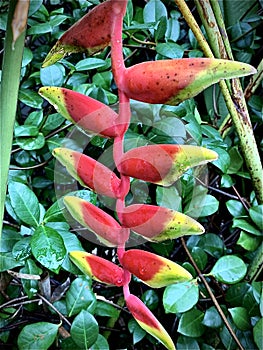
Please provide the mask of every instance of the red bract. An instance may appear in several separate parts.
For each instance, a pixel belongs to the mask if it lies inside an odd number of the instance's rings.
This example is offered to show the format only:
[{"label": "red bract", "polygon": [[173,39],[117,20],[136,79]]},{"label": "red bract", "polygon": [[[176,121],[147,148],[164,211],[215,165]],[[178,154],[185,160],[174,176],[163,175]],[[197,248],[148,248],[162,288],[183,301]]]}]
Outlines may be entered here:
[{"label": "red bract", "polygon": [[124,78],[120,87],[125,93],[130,98],[141,101],[151,103],[160,103],[164,104],[175,105],[187,99],[195,96],[209,86],[217,82],[221,79],[248,75],[257,72],[252,66],[244,63],[226,60],[203,58],[184,58],[186,59],[160,60],[152,62],[143,62],[128,68],[124,73]]},{"label": "red bract", "polygon": [[62,116],[76,124],[82,129],[89,133],[94,133],[106,137],[116,137],[122,132],[123,126],[118,124],[118,114],[106,105],[90,97],[68,89],[49,86],[46,86],[39,89],[39,94],[51,103]]},{"label": "red bract", "polygon": [[102,282],[106,284],[113,285],[120,287],[129,282],[125,278],[124,270],[120,267],[104,259],[88,253],[80,251],[73,251],[69,253],[72,260],[79,268],[82,272],[88,275],[97,281]]},{"label": "red bract", "polygon": [[184,235],[201,234],[204,232],[203,226],[193,219],[186,215],[168,208],[144,204],[134,204],[136,205],[131,205],[124,208],[122,213],[119,213],[119,217],[123,226],[128,227],[136,233],[151,241],[160,242],[169,239],[174,239]]},{"label": "red bract", "polygon": [[158,288],[166,286],[170,284],[187,281],[193,278],[191,274],[185,269],[179,265],[172,261],[163,257],[149,252],[136,249],[132,249],[125,252],[123,256],[121,261],[123,266],[130,272],[140,279],[146,284],[154,288]]},{"label": "red bract", "polygon": [[162,342],[165,347],[170,350],[175,350],[175,347],[170,337],[166,331],[160,323],[152,313],[139,298],[134,295],[130,294],[126,299],[126,303],[128,308],[132,314],[135,319],[143,329],[161,342]]},{"label": "red bract", "polygon": [[186,145],[165,145],[159,144],[157,145],[149,145],[136,148],[129,151],[124,154],[119,163],[118,166],[119,171],[128,176],[165,186],[169,186],[175,182],[186,170],[192,167],[203,164],[216,159],[218,155],[214,151],[201,147]]},{"label": "red bract", "polygon": [[112,19],[112,0],[100,4],[90,11],[70,28],[70,29],[65,32],[52,49],[47,56],[43,64],[43,67],[53,64],[63,57],[67,54],[86,51],[90,54],[94,54],[110,44]]},{"label": "red bract", "polygon": [[105,195],[113,198],[117,198],[118,196],[120,185],[120,179],[116,176],[114,172],[99,162],[79,152],[70,149],[64,148],[55,148],[53,151],[53,155],[64,165],[65,165],[69,173],[76,179],[85,187],[87,187],[91,189],[99,194]]},{"label": "red bract", "polygon": [[64,196],[64,203],[74,219],[84,226],[97,235],[98,239],[106,245],[109,246],[114,246],[123,245],[127,241],[129,234],[129,230],[122,228],[116,220],[108,214],[99,208],[92,204],[84,200],[74,196]]}]

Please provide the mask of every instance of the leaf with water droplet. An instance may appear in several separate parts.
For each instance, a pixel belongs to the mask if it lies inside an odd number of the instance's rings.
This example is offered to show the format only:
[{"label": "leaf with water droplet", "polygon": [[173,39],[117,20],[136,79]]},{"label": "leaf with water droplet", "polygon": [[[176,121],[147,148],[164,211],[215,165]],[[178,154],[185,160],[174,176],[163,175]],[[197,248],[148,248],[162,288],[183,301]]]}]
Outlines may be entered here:
[{"label": "leaf with water droplet", "polygon": [[66,255],[66,249],[62,238],[57,231],[49,227],[43,226],[39,226],[35,231],[32,237],[31,244],[32,253],[39,263],[40,262],[43,266],[54,272],[58,273]]}]

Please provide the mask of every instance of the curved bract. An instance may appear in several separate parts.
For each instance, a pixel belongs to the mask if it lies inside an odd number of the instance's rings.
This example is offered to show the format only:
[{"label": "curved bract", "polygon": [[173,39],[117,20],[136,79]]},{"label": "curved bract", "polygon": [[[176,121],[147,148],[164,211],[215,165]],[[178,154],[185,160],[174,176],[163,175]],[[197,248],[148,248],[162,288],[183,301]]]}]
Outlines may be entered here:
[{"label": "curved bract", "polygon": [[204,164],[211,161],[216,160],[218,156],[216,152],[203,147],[187,145],[161,144],[157,144],[155,145],[149,145],[135,148],[130,150],[123,155],[118,166],[119,171],[128,176],[164,186],[169,186],[175,182],[188,169],[195,166]]},{"label": "curved bract", "polygon": [[128,238],[129,230],[122,228],[118,222],[112,217],[99,208],[92,204],[84,200],[74,196],[64,196],[64,203],[73,218],[77,221],[83,226],[87,228],[95,234],[99,240],[107,246],[116,246],[124,244]]},{"label": "curved bract", "polygon": [[119,214],[122,225],[129,228],[137,234],[142,236],[149,241],[158,242],[164,241],[170,239],[175,239],[185,235],[201,234],[204,233],[204,227],[195,220],[186,215],[168,208],[144,204],[134,204],[124,208],[122,213]]},{"label": "curved bract", "polygon": [[122,266],[141,280],[146,284],[154,288],[158,288],[166,286],[172,284],[180,282],[184,282],[193,279],[192,275],[185,269],[179,265],[172,261],[161,256],[145,251],[137,249],[130,249],[124,253],[122,260]]},{"label": "curved bract", "polygon": [[87,187],[99,194],[114,198],[118,198],[119,189],[121,181],[115,174],[115,173],[101,163],[97,161],[92,158],[81,153],[67,148],[55,148],[53,151],[53,156],[57,158],[59,162],[65,166],[70,175],[74,177],[82,186]]},{"label": "curved bract", "polygon": [[70,256],[71,260],[75,263],[82,272],[88,275],[95,280],[106,284],[118,286],[119,287],[130,281],[125,280],[124,270],[120,267],[107,260],[91,254],[81,251],[71,251]]},{"label": "curved bract", "polygon": [[86,52],[89,54],[93,54],[101,50],[110,44],[112,19],[112,1],[107,1],[95,7],[77,22],[67,30],[57,42],[48,54],[44,61],[42,66],[45,67],[49,66],[61,59],[66,55],[79,52]]},{"label": "curved bract", "polygon": [[122,84],[119,88],[124,91],[129,98],[149,103],[175,105],[185,100],[195,96],[211,85],[216,83],[221,79],[227,79],[249,75],[256,72],[255,68],[248,64],[240,62],[227,60],[207,58],[182,58],[184,59],[161,60],[150,62],[145,62],[134,65],[125,70]]},{"label": "curved bract", "polygon": [[172,340],[164,328],[152,313],[140,299],[134,295],[130,294],[126,299],[126,303],[128,308],[139,325],[147,332],[157,339],[169,350],[176,350]]},{"label": "curved bract", "polygon": [[89,133],[93,133],[98,134],[104,137],[108,137],[112,138],[118,136],[122,130],[122,125],[118,125],[118,114],[115,112],[108,106],[90,97],[69,89],[50,86],[46,86],[39,89],[39,94],[52,104],[55,108],[63,117],[77,125],[83,130]]}]

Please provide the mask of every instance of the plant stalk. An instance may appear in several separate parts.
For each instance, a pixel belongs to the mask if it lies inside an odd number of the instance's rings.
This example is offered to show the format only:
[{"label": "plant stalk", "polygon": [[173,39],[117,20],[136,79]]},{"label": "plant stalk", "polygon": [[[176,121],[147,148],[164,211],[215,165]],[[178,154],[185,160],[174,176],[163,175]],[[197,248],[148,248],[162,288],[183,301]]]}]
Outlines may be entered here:
[{"label": "plant stalk", "polygon": [[15,123],[17,105],[17,101],[20,79],[21,64],[23,55],[24,43],[26,31],[23,31],[12,47],[13,37],[11,24],[18,1],[14,0],[9,2],[9,7],[7,27],[4,48],[4,52],[2,68],[2,77],[0,95],[0,134],[1,144],[0,157],[1,181],[0,215],[0,231],[2,232],[6,191],[10,161],[10,156],[12,147],[14,123]]},{"label": "plant stalk", "polygon": [[[227,106],[232,118],[233,123],[240,139],[240,144],[245,160],[248,169],[250,173],[252,182],[259,204],[263,203],[263,171],[259,154],[252,127],[242,89],[240,84],[239,79],[233,79],[232,82],[233,98],[231,95],[225,81],[220,81],[219,84]],[[190,10],[184,0],[175,0],[178,7],[196,37],[201,48],[207,57],[214,57],[211,49],[205,39],[199,27]],[[206,14],[200,13],[201,21],[207,21],[207,11]],[[200,3],[205,4],[208,2],[204,0],[200,0]]]}]

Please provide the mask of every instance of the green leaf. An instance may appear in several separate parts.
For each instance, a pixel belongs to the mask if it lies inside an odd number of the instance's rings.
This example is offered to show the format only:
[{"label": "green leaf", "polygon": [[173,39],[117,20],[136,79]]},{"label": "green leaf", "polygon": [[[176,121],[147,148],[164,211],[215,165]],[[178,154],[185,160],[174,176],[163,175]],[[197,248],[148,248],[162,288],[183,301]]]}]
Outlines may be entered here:
[{"label": "green leaf", "polygon": [[30,247],[31,240],[31,236],[27,237],[25,237],[21,239],[13,246],[12,253],[15,259],[18,260],[26,260],[31,254],[31,245]]},{"label": "green leaf", "polygon": [[242,259],[236,256],[232,255],[228,255],[221,257],[216,263],[209,274],[212,275],[219,281],[223,283],[232,284],[239,282],[241,280],[245,277],[247,270],[246,264],[244,263]]},{"label": "green leaf", "polygon": [[55,63],[54,65],[40,69],[40,79],[43,86],[62,86],[65,78],[65,70],[62,64],[58,63]]},{"label": "green leaf", "polygon": [[68,311],[69,316],[75,315],[79,313],[81,310],[95,307],[96,303],[96,299],[94,294],[92,291],[91,286],[91,282],[90,278],[86,277],[82,277],[76,278],[72,283],[66,295],[66,303]]},{"label": "green leaf", "polygon": [[78,71],[82,71],[94,69],[102,67],[106,65],[107,64],[104,60],[97,58],[87,58],[80,61],[76,64],[76,70]]},{"label": "green leaf", "polygon": [[161,206],[172,209],[176,211],[181,211],[182,200],[176,187],[174,186],[167,188],[159,186],[157,186],[156,191],[156,201],[159,206]]},{"label": "green leaf", "polygon": [[[35,279],[29,279],[31,278],[25,279],[21,278],[21,282],[24,290],[28,296],[30,298],[31,298],[37,293],[38,289],[38,283],[39,281]],[[27,259],[25,265],[19,272],[22,274],[35,275],[39,276],[39,280],[40,279],[40,275],[43,271],[35,264],[34,260],[30,259]]]},{"label": "green leaf", "polygon": [[119,314],[119,310],[115,309],[117,308],[111,304],[107,302],[99,301],[99,299],[96,303],[96,307],[94,313],[95,314],[99,316],[105,316],[110,317],[117,318]]},{"label": "green leaf", "polygon": [[167,11],[165,5],[159,0],[150,0],[146,5],[144,8],[143,12],[144,22],[146,23],[150,23],[152,22],[157,23],[160,19],[162,17],[166,17],[167,19]]},{"label": "green leaf", "polygon": [[132,334],[133,338],[133,343],[134,345],[143,339],[147,333],[146,332],[146,331],[142,329],[140,325],[132,317],[128,323],[128,328],[130,333]]},{"label": "green leaf", "polygon": [[263,206],[262,204],[260,205],[251,207],[249,210],[249,213],[250,217],[255,224],[256,224],[259,229],[263,230]]},{"label": "green leaf", "polygon": [[181,335],[179,335],[178,340],[176,345],[176,349],[179,350],[200,350],[200,348],[198,342],[193,338],[188,337]]},{"label": "green leaf", "polygon": [[178,332],[186,336],[193,337],[199,337],[204,333],[206,328],[202,323],[203,319],[204,319],[204,315],[202,311],[195,309],[191,309],[193,310],[188,311],[182,315],[180,319],[178,328]]},{"label": "green leaf", "polygon": [[234,200],[229,200],[226,202],[226,206],[231,215],[235,218],[246,215],[246,211],[243,205],[240,201]]},{"label": "green leaf", "polygon": [[230,159],[230,163],[227,170],[227,174],[235,174],[239,171],[242,166],[244,161],[243,158],[240,153],[237,146],[233,147],[232,147],[229,152]]},{"label": "green leaf", "polygon": [[32,90],[26,89],[20,89],[19,91],[18,98],[19,100],[28,106],[35,108],[41,109],[42,107],[43,100],[39,95],[39,94]]},{"label": "green leaf", "polygon": [[37,136],[39,131],[37,127],[32,125],[23,125],[15,127],[14,134],[15,137],[32,136]]},{"label": "green leaf", "polygon": [[157,308],[158,307],[159,299],[157,292],[155,290],[149,289],[143,293],[142,298],[141,298],[145,305],[151,310],[153,310]]},{"label": "green leaf", "polygon": [[0,272],[5,271],[11,269],[12,269],[15,267],[24,265],[24,261],[17,261],[13,256],[11,252],[1,252],[0,255]]},{"label": "green leaf", "polygon": [[184,54],[184,49],[179,45],[175,43],[169,42],[167,43],[158,43],[156,46],[156,52],[168,58],[173,59],[178,58],[182,58]]},{"label": "green leaf", "polygon": [[247,283],[243,282],[230,286],[228,290],[227,289],[226,297],[226,301],[233,307],[242,305],[243,299],[244,301],[244,296],[249,294],[249,293],[252,289],[252,287]]},{"label": "green leaf", "polygon": [[205,251],[199,247],[194,247],[191,252],[191,254],[195,262],[196,263],[200,270],[204,270],[205,267],[207,263],[208,259],[207,255]]},{"label": "green leaf", "polygon": [[182,283],[178,283],[166,287],[163,296],[163,303],[166,313],[181,313],[189,310],[198,302],[199,296],[199,292],[198,285],[194,282],[186,282]]},{"label": "green leaf", "polygon": [[51,346],[55,339],[58,331],[59,326],[51,323],[45,322],[39,322],[34,324],[26,325],[18,335],[18,342],[17,340],[19,350],[47,350]]},{"label": "green leaf", "polygon": [[243,307],[236,307],[234,308],[230,308],[229,311],[232,317],[235,324],[240,330],[245,331],[251,328],[250,319],[247,309]]},{"label": "green leaf", "polygon": [[255,342],[258,347],[258,349],[262,349],[263,347],[263,339],[262,335],[263,323],[263,318],[261,318],[256,324],[253,329],[253,337]]},{"label": "green leaf", "polygon": [[230,164],[230,157],[227,151],[220,147],[213,147],[213,150],[217,152],[218,154],[218,159],[213,162],[213,166],[214,165],[219,168],[222,172],[226,173],[228,168]]},{"label": "green leaf", "polygon": [[247,233],[243,231],[241,231],[240,234],[240,236],[237,242],[238,246],[239,245],[245,249],[252,252],[256,250],[259,245],[261,241],[261,239],[260,237],[256,237]]},{"label": "green leaf", "polygon": [[213,196],[209,194],[206,195],[202,194],[198,195],[198,194],[192,198],[191,202],[187,205],[185,209],[184,214],[195,218],[200,217],[205,217],[214,214],[218,209],[219,205],[219,201]]},{"label": "green leaf", "polygon": [[22,149],[31,151],[32,150],[37,150],[43,148],[45,144],[45,138],[43,134],[42,133],[38,133],[37,137],[21,137],[16,140],[18,145],[22,148]]},{"label": "green leaf", "polygon": [[88,350],[96,341],[98,337],[99,331],[99,329],[98,324],[96,320],[88,311],[84,310],[82,310],[75,318],[72,324],[70,331],[70,333],[75,343],[82,349]]},{"label": "green leaf", "polygon": [[254,226],[250,223],[249,224],[248,220],[243,219],[239,218],[235,218],[233,219],[233,223],[232,227],[234,228],[237,227],[244,230],[245,231],[249,233],[253,234],[257,236],[262,236],[262,231],[259,230]]},{"label": "green leaf", "polygon": [[40,209],[38,199],[32,190],[31,190],[25,185],[19,182],[10,182],[8,186],[10,198],[11,200],[11,204],[17,216],[25,223],[31,226],[36,227],[38,226],[40,218]]},{"label": "green leaf", "polygon": [[218,259],[219,258],[221,257],[223,253],[225,248],[223,240],[217,235],[212,233],[206,233],[206,234],[200,237],[200,239],[198,243],[198,247],[202,248],[205,251],[212,256]]},{"label": "green leaf", "polygon": [[203,322],[202,322],[205,326],[213,328],[217,328],[221,327],[223,323],[222,319],[214,305],[206,310],[204,317]]},{"label": "green leaf", "polygon": [[31,246],[32,252],[37,261],[38,261],[44,266],[54,272],[58,273],[66,254],[66,249],[62,238],[57,231],[49,227],[43,226],[39,226],[35,231],[32,237]]},{"label": "green leaf", "polygon": [[98,337],[96,341],[89,349],[90,350],[109,350],[109,345],[105,337],[104,337],[100,334],[98,334]]}]

